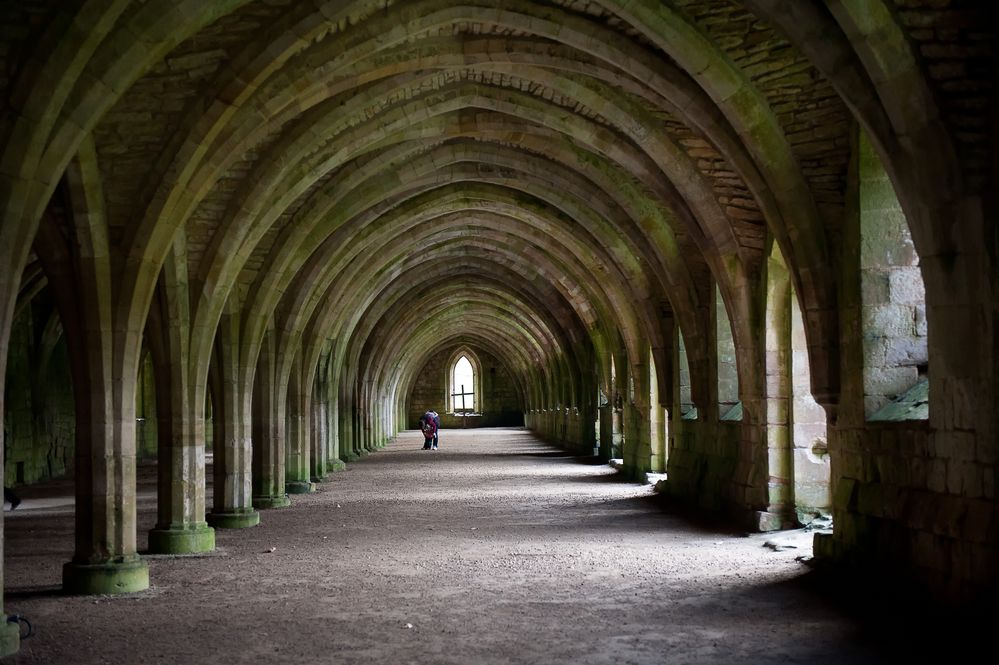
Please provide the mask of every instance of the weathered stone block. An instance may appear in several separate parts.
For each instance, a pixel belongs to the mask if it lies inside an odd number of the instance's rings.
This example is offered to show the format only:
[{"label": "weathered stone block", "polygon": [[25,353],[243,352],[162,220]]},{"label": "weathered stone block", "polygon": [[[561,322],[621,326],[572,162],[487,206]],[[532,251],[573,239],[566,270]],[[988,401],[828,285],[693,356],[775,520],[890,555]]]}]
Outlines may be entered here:
[{"label": "weathered stone block", "polygon": [[878,306],[864,306],[862,313],[862,325],[865,337],[902,337],[914,335],[915,319],[911,305],[892,303]]},{"label": "weathered stone block", "polygon": [[758,531],[763,532],[776,531],[782,529],[782,520],[778,514],[769,512],[758,511],[753,513],[753,528]]},{"label": "weathered stone block", "polygon": [[959,537],[961,532],[961,526],[965,513],[965,503],[963,499],[957,497],[948,496],[939,498],[935,501],[936,509],[936,516],[934,521],[933,530],[936,534],[940,534],[955,538]]},{"label": "weathered stone block", "polygon": [[933,529],[935,521],[935,495],[926,491],[910,491],[906,494],[904,510],[902,514],[907,524],[912,528],[927,532]]},{"label": "weathered stone block", "polygon": [[982,467],[976,463],[972,462],[965,462],[961,464],[962,483],[961,481],[962,492],[965,497],[969,499],[976,499],[983,496],[983,481],[984,471]]},{"label": "weathered stone block", "polygon": [[947,491],[947,465],[945,461],[940,459],[935,459],[930,461],[927,476],[927,486],[932,492],[943,493]]},{"label": "weathered stone block", "polygon": [[916,306],[921,305],[925,302],[925,290],[921,272],[917,266],[910,267],[899,267],[894,269],[888,274],[888,278],[890,299],[892,303]]},{"label": "weathered stone block", "polygon": [[834,494],[834,508],[839,511],[852,512],[855,508],[855,496],[857,485],[856,481],[850,478],[841,478],[836,484]]},{"label": "weathered stone block", "polygon": [[865,306],[883,305],[891,302],[889,280],[889,276],[887,273],[873,270],[868,270],[863,273],[861,289],[862,289],[862,301]]},{"label": "weathered stone block", "polygon": [[963,523],[962,537],[974,542],[983,543],[989,541],[991,528],[999,528],[999,514],[994,503],[982,500],[967,501],[966,514]]},{"label": "weathered stone block", "polygon": [[975,437],[975,459],[984,464],[993,465],[999,463],[999,439],[979,435]]},{"label": "weathered stone block", "polygon": [[875,332],[865,335],[863,342],[863,362],[865,367],[872,371],[888,366],[888,350],[893,338],[883,336],[875,331]]},{"label": "weathered stone block", "polygon": [[880,484],[872,483],[858,485],[857,504],[857,509],[865,515],[876,517],[883,517],[883,489]]},{"label": "weathered stone block", "polygon": [[898,479],[900,474],[898,470],[899,465],[896,457],[888,455],[881,454],[874,456],[874,465],[876,469],[877,476],[882,482],[899,484]]},{"label": "weathered stone block", "polygon": [[928,362],[927,338],[912,335],[892,338],[888,341],[885,361],[890,366],[913,366],[922,365]]},{"label": "weathered stone block", "polygon": [[865,375],[865,392],[869,395],[874,396],[879,395],[893,397],[902,394],[918,380],[918,370],[914,367],[886,367],[877,371],[873,371]]},{"label": "weathered stone block", "polygon": [[917,336],[926,337],[928,334],[928,326],[926,316],[926,308],[924,304],[919,304],[914,307],[915,323],[915,332]]}]

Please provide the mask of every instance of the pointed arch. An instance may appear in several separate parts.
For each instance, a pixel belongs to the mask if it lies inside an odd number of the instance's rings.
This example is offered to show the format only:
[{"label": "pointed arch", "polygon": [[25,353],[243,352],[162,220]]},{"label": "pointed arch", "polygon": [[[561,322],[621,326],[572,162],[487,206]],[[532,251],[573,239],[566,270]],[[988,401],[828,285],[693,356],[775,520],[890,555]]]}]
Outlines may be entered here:
[{"label": "pointed arch", "polygon": [[[478,356],[469,346],[462,344],[450,355],[446,364],[447,371],[445,403],[447,413],[462,413],[460,397],[461,392],[466,393],[466,402],[465,413],[484,412],[482,385],[482,363]],[[467,362],[471,372],[471,386],[461,384],[458,379],[460,378],[459,369],[463,359]]]}]

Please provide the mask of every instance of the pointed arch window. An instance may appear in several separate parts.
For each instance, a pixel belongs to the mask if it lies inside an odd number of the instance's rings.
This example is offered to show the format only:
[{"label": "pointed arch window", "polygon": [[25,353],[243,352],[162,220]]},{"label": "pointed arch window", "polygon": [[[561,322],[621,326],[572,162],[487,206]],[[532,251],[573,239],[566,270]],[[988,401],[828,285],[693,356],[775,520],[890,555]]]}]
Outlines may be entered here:
[{"label": "pointed arch window", "polygon": [[451,376],[451,401],[452,411],[456,413],[467,413],[474,412],[476,407],[475,380],[475,371],[473,365],[466,355],[461,355],[452,367]]}]

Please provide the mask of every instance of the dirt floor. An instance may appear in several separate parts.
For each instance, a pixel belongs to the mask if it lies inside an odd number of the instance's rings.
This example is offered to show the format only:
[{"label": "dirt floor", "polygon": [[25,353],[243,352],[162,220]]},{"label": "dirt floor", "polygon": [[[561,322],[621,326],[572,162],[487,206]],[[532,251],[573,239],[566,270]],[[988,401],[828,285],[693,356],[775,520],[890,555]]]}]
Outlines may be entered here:
[{"label": "dirt floor", "polygon": [[[69,597],[60,594],[61,565],[72,555],[72,508],[66,483],[26,490],[24,505],[6,516],[6,611],[27,615],[36,632],[7,663],[507,663],[858,663],[891,661],[896,637],[870,625],[880,619],[847,612],[842,603],[828,600],[828,588],[801,562],[802,548],[776,551],[763,545],[772,536],[735,534],[703,527],[665,509],[649,487],[620,481],[614,469],[569,457],[522,430],[445,430],[440,451],[422,451],[418,432],[406,432],[387,448],[352,464],[313,495],[295,496],[291,508],[264,512],[258,528],[217,532],[218,551],[207,556],[149,557],[151,589],[128,597]],[[156,518],[153,468],[140,473],[139,549]]]}]

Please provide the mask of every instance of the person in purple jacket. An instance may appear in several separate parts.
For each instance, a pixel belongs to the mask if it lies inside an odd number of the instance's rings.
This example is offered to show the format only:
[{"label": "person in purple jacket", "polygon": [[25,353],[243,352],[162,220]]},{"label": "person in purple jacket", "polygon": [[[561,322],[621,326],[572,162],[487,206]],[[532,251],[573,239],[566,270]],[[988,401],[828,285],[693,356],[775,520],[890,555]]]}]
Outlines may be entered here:
[{"label": "person in purple jacket", "polygon": [[437,451],[439,443],[439,434],[441,426],[441,422],[439,414],[436,411],[432,410],[428,413],[430,413],[434,421],[435,425],[432,449]]},{"label": "person in purple jacket", "polygon": [[436,418],[435,412],[429,410],[420,417],[420,428],[423,433],[425,439],[423,449],[424,450],[436,449],[437,433],[439,418]]}]

